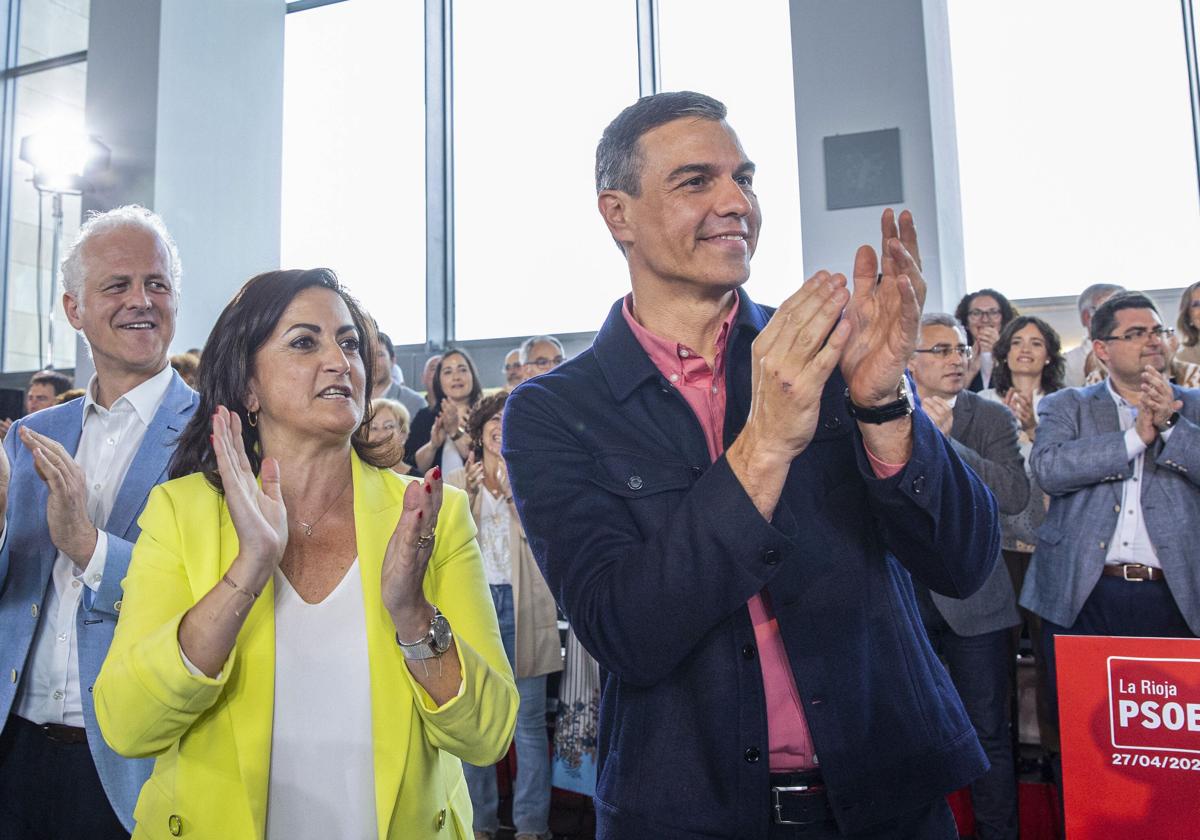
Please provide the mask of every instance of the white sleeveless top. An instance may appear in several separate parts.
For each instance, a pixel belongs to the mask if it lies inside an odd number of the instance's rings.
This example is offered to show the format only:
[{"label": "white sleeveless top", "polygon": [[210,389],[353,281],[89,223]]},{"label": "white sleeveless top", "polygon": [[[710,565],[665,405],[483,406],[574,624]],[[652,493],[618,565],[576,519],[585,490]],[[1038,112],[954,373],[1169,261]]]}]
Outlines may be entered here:
[{"label": "white sleeveless top", "polygon": [[335,589],[321,603],[307,604],[296,592],[281,571],[275,572],[275,687],[266,840],[364,840],[377,838],[369,667],[361,576],[357,558]]}]

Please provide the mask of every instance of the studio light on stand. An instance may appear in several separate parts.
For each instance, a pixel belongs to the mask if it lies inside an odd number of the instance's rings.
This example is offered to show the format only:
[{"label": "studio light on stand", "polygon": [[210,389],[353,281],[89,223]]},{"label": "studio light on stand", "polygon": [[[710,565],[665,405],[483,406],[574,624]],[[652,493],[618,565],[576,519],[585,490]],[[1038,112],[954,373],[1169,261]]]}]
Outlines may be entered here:
[{"label": "studio light on stand", "polygon": [[[34,169],[32,183],[38,194],[37,277],[39,368],[53,367],[54,309],[63,232],[63,196],[81,196],[90,186],[88,178],[103,172],[109,167],[110,149],[94,137],[67,131],[48,131],[24,136],[21,141],[19,157]],[[50,279],[48,292],[43,289],[42,245],[44,200],[48,195],[51,201],[52,238]]]}]

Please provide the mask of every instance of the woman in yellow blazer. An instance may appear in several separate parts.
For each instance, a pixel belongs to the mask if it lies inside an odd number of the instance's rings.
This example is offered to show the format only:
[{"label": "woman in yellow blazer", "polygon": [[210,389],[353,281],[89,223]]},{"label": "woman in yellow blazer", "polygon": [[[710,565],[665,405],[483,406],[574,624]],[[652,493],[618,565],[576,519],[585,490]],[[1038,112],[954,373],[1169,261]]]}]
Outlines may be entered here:
[{"label": "woman in yellow blazer", "polygon": [[389,459],[367,438],[366,383],[372,381],[371,325],[329,270],[264,273],[248,282],[221,315],[205,347],[199,375],[200,409],[181,437],[170,481],[156,489],[147,504],[124,591],[115,638],[94,689],[98,720],[108,744],[124,755],[158,757],[137,804],[135,837],[254,838],[470,838],[471,810],[460,762],[491,763],[505,752],[514,732],[517,698],[482,569],[466,498],[432,474],[424,483],[377,467]]}]

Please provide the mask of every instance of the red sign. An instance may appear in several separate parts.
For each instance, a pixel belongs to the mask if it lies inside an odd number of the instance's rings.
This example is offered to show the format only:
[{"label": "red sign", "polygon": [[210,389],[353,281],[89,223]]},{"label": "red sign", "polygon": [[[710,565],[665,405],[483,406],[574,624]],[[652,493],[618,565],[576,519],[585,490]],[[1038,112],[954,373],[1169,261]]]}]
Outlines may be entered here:
[{"label": "red sign", "polygon": [[1067,840],[1107,840],[1130,837],[1139,840],[1171,840],[1200,837],[1200,639],[1181,639],[1058,636],[1056,648]]}]

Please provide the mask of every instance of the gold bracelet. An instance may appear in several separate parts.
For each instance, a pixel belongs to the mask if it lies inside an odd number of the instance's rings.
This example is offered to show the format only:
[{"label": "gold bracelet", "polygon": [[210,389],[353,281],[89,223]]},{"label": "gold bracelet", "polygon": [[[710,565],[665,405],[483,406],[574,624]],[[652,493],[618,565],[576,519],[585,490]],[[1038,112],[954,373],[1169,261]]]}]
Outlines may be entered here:
[{"label": "gold bracelet", "polygon": [[[222,577],[222,581],[233,589],[237,593],[247,597],[251,606],[260,594],[251,591],[242,587],[237,584],[225,573]],[[241,617],[243,613],[235,609],[234,613],[235,617]]]}]

